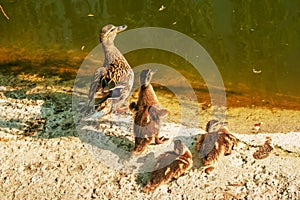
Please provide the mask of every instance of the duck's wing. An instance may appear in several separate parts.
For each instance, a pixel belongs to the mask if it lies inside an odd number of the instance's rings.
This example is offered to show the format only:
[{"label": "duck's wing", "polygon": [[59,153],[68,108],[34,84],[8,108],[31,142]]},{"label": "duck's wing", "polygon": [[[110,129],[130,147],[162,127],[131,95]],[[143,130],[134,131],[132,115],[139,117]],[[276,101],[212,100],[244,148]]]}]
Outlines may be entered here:
[{"label": "duck's wing", "polygon": [[152,138],[152,126],[150,117],[148,111],[148,107],[146,106],[142,109],[144,110],[140,110],[135,113],[134,128],[135,142],[135,146],[134,150],[136,153],[140,153],[144,151],[149,143],[151,142]]},{"label": "duck's wing", "polygon": [[151,174],[151,177],[144,189],[145,192],[149,192],[154,190],[162,184],[171,181],[173,177],[174,178],[176,179],[184,173],[187,168],[186,166],[191,164],[189,163],[187,164],[181,160],[175,152],[168,152],[166,153],[161,155],[157,160],[156,165],[154,170]]},{"label": "duck's wing", "polygon": [[88,102],[88,106],[91,106],[91,103],[95,100],[93,99],[97,99],[100,101],[96,104],[100,104],[105,101],[109,98],[118,98],[121,94],[122,87],[117,87],[118,77],[114,72],[115,67],[117,66],[114,64],[107,65],[109,66],[99,68],[95,73],[93,79],[92,84],[91,84],[88,96],[89,100]]},{"label": "duck's wing", "polygon": [[148,181],[148,182],[143,189],[145,192],[149,192],[154,190],[162,184],[166,182],[170,181],[172,172],[170,171],[172,163],[176,160],[177,156],[174,151],[170,151],[162,154],[156,159],[156,162],[153,170],[151,174],[151,177]]},{"label": "duck's wing", "polygon": [[136,108],[139,109],[135,117],[135,121],[136,125],[139,125],[139,127],[144,128],[145,128],[150,124],[151,120],[149,113],[149,106],[143,106],[145,107]]},{"label": "duck's wing", "polygon": [[178,156],[176,153],[177,152],[172,151],[168,151],[162,154],[157,157],[155,166],[154,166],[156,171],[157,170],[161,168],[165,167],[171,164]]},{"label": "duck's wing", "polygon": [[154,120],[155,122],[159,122],[161,116],[162,117],[163,117],[169,114],[169,111],[166,109],[162,108],[158,105],[151,105],[153,106],[149,106],[149,111],[148,109],[149,115],[153,121]]},{"label": "duck's wing", "polygon": [[152,108],[154,112],[158,114],[157,115],[161,117],[165,116],[169,114],[169,111],[163,107],[159,104],[154,104],[156,105],[152,105],[150,108],[151,110]]},{"label": "duck's wing", "polygon": [[[90,88],[88,96],[88,106],[92,106],[90,105],[91,103],[95,99],[95,95],[100,86],[102,87],[101,79],[102,80],[104,76],[104,68],[102,67],[98,69],[97,69],[95,73],[94,74],[92,82],[90,86]],[[99,91],[98,94],[99,94],[99,92],[101,93],[102,91]]]},{"label": "duck's wing", "polygon": [[197,147],[199,150],[199,157],[202,158],[206,157],[209,153],[215,149],[215,144],[219,142],[218,141],[220,134],[217,133],[217,132],[213,132],[208,134],[203,135],[199,141],[199,143]]}]

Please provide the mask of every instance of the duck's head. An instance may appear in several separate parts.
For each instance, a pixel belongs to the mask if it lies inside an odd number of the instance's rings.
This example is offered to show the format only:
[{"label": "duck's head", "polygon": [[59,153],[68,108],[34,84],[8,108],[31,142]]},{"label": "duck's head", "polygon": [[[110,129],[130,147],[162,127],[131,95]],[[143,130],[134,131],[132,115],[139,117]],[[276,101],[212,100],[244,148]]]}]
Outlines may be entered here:
[{"label": "duck's head", "polygon": [[226,127],[228,123],[229,122],[221,122],[217,120],[213,119],[215,120],[210,120],[206,125],[206,132],[214,132],[219,131],[222,127],[223,129],[223,127],[227,129]]},{"label": "duck's head", "polygon": [[174,143],[174,151],[175,151],[177,155],[181,155],[185,153],[184,152],[188,149],[187,148],[183,143],[181,140],[175,140]]},{"label": "duck's head", "polygon": [[142,87],[146,87],[150,85],[151,83],[152,78],[153,74],[158,70],[156,69],[146,69],[142,71],[140,75],[140,83]]},{"label": "duck's head", "polygon": [[105,26],[104,26],[101,31],[100,38],[100,43],[113,43],[114,40],[117,34],[118,33],[125,30],[127,27],[127,25],[117,26],[111,25],[113,24],[109,24]]}]

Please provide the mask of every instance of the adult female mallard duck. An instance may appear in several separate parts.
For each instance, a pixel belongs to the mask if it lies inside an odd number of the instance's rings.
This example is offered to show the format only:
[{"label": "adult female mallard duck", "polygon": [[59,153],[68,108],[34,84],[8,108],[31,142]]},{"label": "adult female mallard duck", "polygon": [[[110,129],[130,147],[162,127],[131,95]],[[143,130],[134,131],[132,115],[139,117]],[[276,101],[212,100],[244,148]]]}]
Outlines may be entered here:
[{"label": "adult female mallard duck", "polygon": [[[206,127],[206,131],[207,133],[202,135],[199,137],[197,142],[196,147],[199,152],[199,156],[202,160],[204,165],[207,166],[212,164],[218,160],[222,155],[226,156],[231,154],[234,147],[237,146],[238,140],[235,136],[230,133],[227,127],[227,122],[220,122],[217,120],[211,120],[207,123]],[[213,169],[214,168],[207,168],[207,172]]]},{"label": "adult female mallard duck", "polygon": [[105,58],[104,63],[102,67],[98,68],[94,74],[93,80],[91,84],[88,96],[88,103],[86,111],[88,115],[96,111],[92,116],[92,118],[98,118],[111,112],[119,108],[123,104],[125,99],[128,97],[132,87],[134,78],[134,73],[127,61],[120,51],[116,48],[114,44],[114,40],[116,36],[119,32],[124,31],[127,27],[126,25],[120,26],[115,26],[110,24],[103,27],[100,36],[100,42],[104,51]]},{"label": "adult female mallard duck", "polygon": [[151,84],[152,75],[158,70],[154,69],[146,69],[141,72],[140,77],[140,86],[138,99],[137,103],[133,101],[130,105],[130,109],[134,114],[134,130],[135,142],[134,153],[138,154],[143,152],[146,148],[148,144],[152,141],[154,136],[156,144],[161,144],[167,138],[159,138],[160,122],[160,117],[168,114],[168,111],[166,109],[160,108],[159,102]]},{"label": "adult female mallard duck", "polygon": [[175,140],[174,143],[174,149],[175,150],[166,152],[158,157],[155,165],[154,170],[151,174],[151,178],[143,189],[146,193],[147,192],[153,191],[162,184],[171,181],[173,178],[176,179],[183,175],[191,168],[193,164],[192,155],[188,148],[183,144],[181,140]]}]

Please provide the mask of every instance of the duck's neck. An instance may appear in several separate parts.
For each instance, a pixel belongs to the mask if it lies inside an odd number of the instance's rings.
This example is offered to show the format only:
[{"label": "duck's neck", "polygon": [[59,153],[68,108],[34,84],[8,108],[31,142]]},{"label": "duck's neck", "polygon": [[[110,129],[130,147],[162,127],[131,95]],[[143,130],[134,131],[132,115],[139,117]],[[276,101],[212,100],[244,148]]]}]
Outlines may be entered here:
[{"label": "duck's neck", "polygon": [[150,106],[155,105],[159,103],[157,97],[151,84],[150,84],[146,86],[147,87],[143,86],[141,87],[139,93],[138,106],[146,106],[144,105]]},{"label": "duck's neck", "polygon": [[104,51],[105,58],[105,62],[110,63],[113,61],[117,58],[123,58],[123,56],[120,51],[116,48],[113,42],[106,41],[102,43],[102,47]]}]

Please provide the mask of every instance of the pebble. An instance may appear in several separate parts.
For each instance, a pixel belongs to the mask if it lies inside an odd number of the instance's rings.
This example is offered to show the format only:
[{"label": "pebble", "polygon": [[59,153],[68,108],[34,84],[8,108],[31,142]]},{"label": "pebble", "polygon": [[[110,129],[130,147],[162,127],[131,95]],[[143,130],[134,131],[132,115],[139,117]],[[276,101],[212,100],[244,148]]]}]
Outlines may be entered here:
[{"label": "pebble", "polygon": [[256,184],[252,181],[250,181],[246,183],[247,190],[248,189],[250,189],[251,190],[255,188],[256,186]]},{"label": "pebble", "polygon": [[7,89],[5,86],[0,86],[0,92],[5,92]]}]

